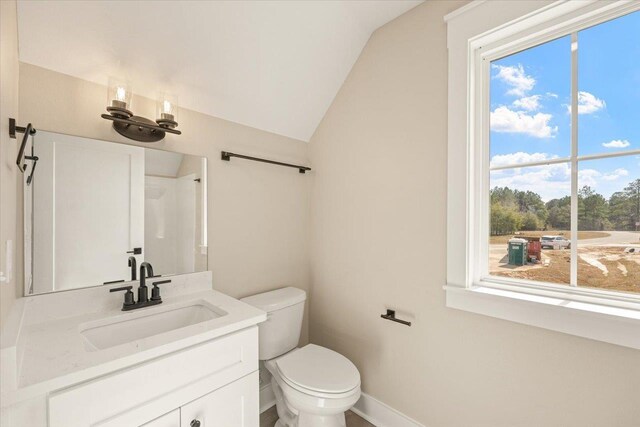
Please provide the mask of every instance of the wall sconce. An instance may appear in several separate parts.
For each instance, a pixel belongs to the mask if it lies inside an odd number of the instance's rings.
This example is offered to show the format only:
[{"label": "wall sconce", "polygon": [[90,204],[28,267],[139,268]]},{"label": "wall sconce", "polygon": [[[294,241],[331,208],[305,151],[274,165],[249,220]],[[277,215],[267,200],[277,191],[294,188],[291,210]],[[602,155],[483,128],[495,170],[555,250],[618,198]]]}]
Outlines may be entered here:
[{"label": "wall sconce", "polygon": [[177,126],[178,114],[177,97],[172,95],[161,93],[157,100],[157,116],[156,123],[162,127],[174,129]]},{"label": "wall sconce", "polygon": [[179,135],[181,131],[175,129],[177,125],[177,97],[161,93],[157,101],[157,120],[155,121],[139,116],[135,116],[131,110],[131,103],[132,91],[130,85],[121,79],[110,78],[108,87],[107,100],[107,110],[110,114],[101,114],[102,118],[113,121],[113,128],[120,134],[130,139],[142,142],[156,142],[162,140],[168,132]]},{"label": "wall sconce", "polygon": [[128,82],[111,77],[109,80],[107,100],[107,111],[114,116],[118,117],[129,118],[133,116],[133,114],[130,109],[132,93],[130,85]]}]

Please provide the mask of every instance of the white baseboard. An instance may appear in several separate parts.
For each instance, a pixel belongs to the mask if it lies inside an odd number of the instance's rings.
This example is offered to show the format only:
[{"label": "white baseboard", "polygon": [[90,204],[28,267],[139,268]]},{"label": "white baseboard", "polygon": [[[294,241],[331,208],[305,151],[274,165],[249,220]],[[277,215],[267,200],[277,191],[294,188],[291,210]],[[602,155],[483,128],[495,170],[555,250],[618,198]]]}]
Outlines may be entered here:
[{"label": "white baseboard", "polygon": [[382,402],[362,392],[361,397],[351,410],[358,415],[378,427],[425,427],[425,426],[401,413]]},{"label": "white baseboard", "polygon": [[266,384],[268,385],[263,385],[260,389],[259,393],[259,397],[260,413],[262,413],[274,406],[276,402],[274,393],[272,388],[270,384]]}]

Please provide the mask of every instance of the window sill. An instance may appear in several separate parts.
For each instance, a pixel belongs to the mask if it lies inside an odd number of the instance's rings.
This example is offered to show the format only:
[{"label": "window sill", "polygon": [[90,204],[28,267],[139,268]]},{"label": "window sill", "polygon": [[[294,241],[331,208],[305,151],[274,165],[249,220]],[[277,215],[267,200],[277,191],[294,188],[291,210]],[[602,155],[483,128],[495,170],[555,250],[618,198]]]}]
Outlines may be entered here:
[{"label": "window sill", "polygon": [[447,307],[453,308],[538,327],[640,350],[640,311],[628,308],[622,308],[588,302],[577,301],[568,294],[566,298],[536,295],[515,290],[497,289],[485,286],[476,286],[469,288],[445,285]]}]

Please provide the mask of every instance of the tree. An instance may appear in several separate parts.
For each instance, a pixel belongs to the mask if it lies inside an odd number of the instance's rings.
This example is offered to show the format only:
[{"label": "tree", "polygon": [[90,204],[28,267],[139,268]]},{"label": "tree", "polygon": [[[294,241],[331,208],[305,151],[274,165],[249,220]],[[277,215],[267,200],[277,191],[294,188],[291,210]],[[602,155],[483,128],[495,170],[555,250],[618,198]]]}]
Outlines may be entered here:
[{"label": "tree", "polygon": [[533,213],[531,212],[527,212],[522,218],[522,225],[521,229],[523,230],[530,231],[534,231],[539,229],[539,220],[537,216]]},{"label": "tree", "polygon": [[628,184],[623,191],[614,193],[609,200],[609,219],[614,229],[619,230],[637,230],[636,222],[640,221],[640,178]]},{"label": "tree", "polygon": [[548,210],[543,200],[537,193],[530,191],[525,191],[513,190],[507,187],[496,187],[490,191],[491,204],[498,203],[503,207],[524,215],[528,213],[533,213],[537,218],[539,224],[545,224],[548,216]]},{"label": "tree", "polygon": [[601,195],[592,190],[590,186],[585,186],[579,190],[578,199],[578,225],[580,230],[603,230],[609,227],[608,214],[609,212],[607,200]]},{"label": "tree", "polygon": [[625,193],[629,199],[631,219],[632,225],[632,229],[638,229],[637,223],[640,222],[640,179],[635,179],[637,180],[631,182],[624,190]]},{"label": "tree", "polygon": [[516,192],[507,187],[496,187],[490,191],[490,195],[491,203],[499,203],[501,206],[511,208],[516,208],[517,202]]},{"label": "tree", "polygon": [[492,203],[491,208],[491,235],[500,235],[511,234],[521,229],[522,225],[522,219],[520,214],[515,209],[503,206],[499,203]]},{"label": "tree", "polygon": [[570,229],[571,221],[571,208],[570,204],[560,205],[560,204],[552,206],[549,210],[548,220],[547,223],[552,229],[561,230],[566,230]]},{"label": "tree", "polygon": [[547,208],[540,195],[531,191],[522,192],[516,190],[515,194],[518,204],[519,212],[524,214],[529,213],[535,214],[539,221],[544,224],[547,220],[548,216]]},{"label": "tree", "polygon": [[553,199],[546,203],[546,207],[548,211],[548,221],[544,224],[553,229],[560,230],[566,230],[570,229],[571,219],[571,196],[566,196],[559,199]]},{"label": "tree", "polygon": [[[567,196],[544,203],[541,197],[536,192],[513,190],[507,187],[495,187],[490,191],[491,207],[491,235],[509,234],[522,230],[532,231],[539,229],[543,226],[558,230],[566,230],[571,228],[571,197]],[[582,230],[637,230],[636,223],[640,222],[640,179],[636,179],[628,184],[623,190],[615,193],[608,200],[588,186],[584,186],[578,193],[578,227]]]}]

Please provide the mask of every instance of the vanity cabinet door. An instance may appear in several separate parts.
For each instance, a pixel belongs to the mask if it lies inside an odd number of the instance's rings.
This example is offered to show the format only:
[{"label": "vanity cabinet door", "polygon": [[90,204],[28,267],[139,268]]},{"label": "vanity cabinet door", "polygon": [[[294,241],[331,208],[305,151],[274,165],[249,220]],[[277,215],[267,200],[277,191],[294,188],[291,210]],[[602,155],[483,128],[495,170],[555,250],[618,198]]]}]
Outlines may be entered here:
[{"label": "vanity cabinet door", "polygon": [[259,381],[258,372],[256,371],[224,387],[206,395],[181,407],[181,427],[259,427]]},{"label": "vanity cabinet door", "polygon": [[151,421],[139,427],[181,427],[180,413],[180,409],[176,409]]}]

